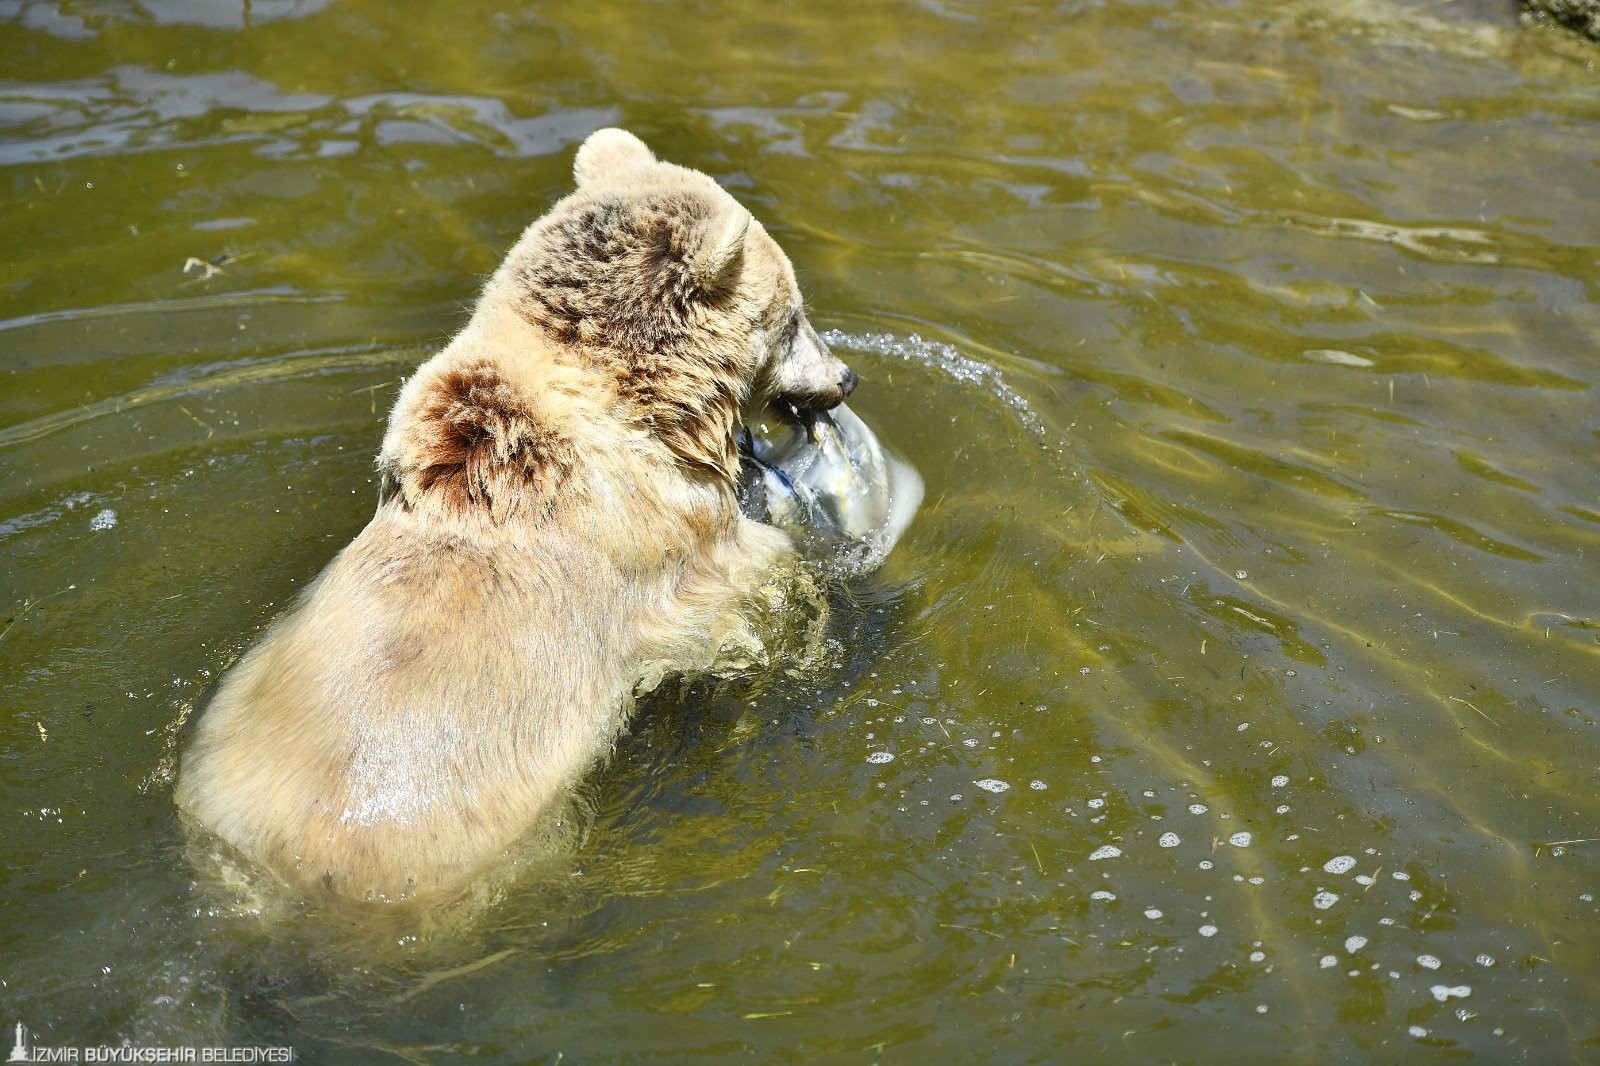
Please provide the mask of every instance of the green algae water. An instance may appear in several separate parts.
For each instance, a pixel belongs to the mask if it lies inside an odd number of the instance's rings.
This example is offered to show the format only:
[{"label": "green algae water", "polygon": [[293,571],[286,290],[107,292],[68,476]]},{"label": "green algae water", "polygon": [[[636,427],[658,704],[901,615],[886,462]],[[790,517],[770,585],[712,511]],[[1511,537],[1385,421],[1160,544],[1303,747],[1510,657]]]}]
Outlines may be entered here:
[{"label": "green algae water", "polygon": [[[301,1062],[807,1061],[872,1062],[1587,1062],[1600,1054],[1600,49],[1516,24],[1497,3],[1236,2],[535,4],[136,0],[97,5],[0,0],[0,1030],[47,1046],[294,1046]],[[371,515],[380,427],[400,379],[447,338],[517,232],[569,188],[572,149],[594,127],[627,125],[668,159],[707,170],[752,208],[793,257],[817,324],[865,379],[850,405],[927,480],[924,507],[881,572],[836,587],[821,668],[658,694],[580,797],[557,859],[458,912],[416,922],[274,909],[193,861],[171,800],[175,762],[216,678]]]}]

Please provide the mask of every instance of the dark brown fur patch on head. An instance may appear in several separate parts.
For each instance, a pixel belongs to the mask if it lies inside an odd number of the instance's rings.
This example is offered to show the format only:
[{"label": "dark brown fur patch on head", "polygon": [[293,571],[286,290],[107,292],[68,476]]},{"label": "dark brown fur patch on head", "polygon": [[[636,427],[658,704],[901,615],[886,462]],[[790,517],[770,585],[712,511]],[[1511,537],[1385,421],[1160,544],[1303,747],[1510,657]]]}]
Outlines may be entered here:
[{"label": "dark brown fur patch on head", "polygon": [[527,260],[518,265],[519,309],[525,318],[577,353],[590,368],[609,377],[641,426],[654,433],[679,459],[732,480],[738,471],[734,439],[740,403],[747,388],[747,338],[754,324],[740,319],[734,294],[725,287],[707,287],[697,279],[692,265],[702,242],[724,232],[715,225],[721,207],[701,191],[669,190],[642,197],[617,195],[579,203],[549,219]]},{"label": "dark brown fur patch on head", "polygon": [[491,361],[481,361],[446,370],[423,394],[415,411],[415,468],[400,473],[409,499],[432,497],[450,510],[485,511],[498,521],[531,509],[540,512],[548,511],[553,495],[576,461],[571,441],[541,423],[524,398],[500,374]]}]

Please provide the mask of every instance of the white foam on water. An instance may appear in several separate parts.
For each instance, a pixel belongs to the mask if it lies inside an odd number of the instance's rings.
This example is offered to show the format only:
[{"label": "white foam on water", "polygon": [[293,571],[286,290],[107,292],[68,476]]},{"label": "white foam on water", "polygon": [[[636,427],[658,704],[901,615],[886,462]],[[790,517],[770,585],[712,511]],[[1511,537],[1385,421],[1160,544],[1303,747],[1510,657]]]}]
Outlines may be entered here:
[{"label": "white foam on water", "polygon": [[892,762],[896,756],[889,752],[882,751],[870,753],[866,758],[866,762],[874,764],[886,764]]},{"label": "white foam on water", "polygon": [[1214,925],[1207,924],[1199,927],[1197,931],[1203,937],[1213,937],[1219,932],[1218,928]]},{"label": "white foam on water", "polygon": [[1347,952],[1352,954],[1365,947],[1368,942],[1366,937],[1359,935],[1352,935],[1346,939],[1344,946]]},{"label": "white foam on water", "polygon": [[1413,1025],[1408,1028],[1408,1034],[1415,1038],[1425,1038],[1428,1034],[1428,1030],[1421,1026]]},{"label": "white foam on water", "polygon": [[1421,954],[1416,957],[1416,961],[1418,965],[1431,970],[1436,970],[1440,968],[1442,962],[1437,957],[1427,954]]},{"label": "white foam on water", "polygon": [[90,522],[90,529],[94,531],[104,531],[114,528],[118,523],[118,516],[115,510],[107,508],[100,511],[93,516]]},{"label": "white foam on water", "polygon": [[1495,959],[1491,956],[1487,954],[1481,954],[1476,957],[1475,961],[1480,965],[1486,967],[1491,967],[1495,965]]},{"label": "white foam on water", "polygon": [[1323,867],[1324,871],[1333,874],[1343,874],[1349,872],[1356,864],[1356,858],[1346,855],[1341,855],[1328,860]]},{"label": "white foam on water", "polygon": [[1043,780],[1032,780],[1029,785],[1030,789],[1037,791],[1045,790],[1048,786]]},{"label": "white foam on water", "polygon": [[996,779],[984,779],[973,782],[978,787],[986,791],[998,794],[1009,790],[1011,786],[1007,782]]},{"label": "white foam on water", "polygon": [[1090,898],[1094,900],[1115,901],[1117,898],[1114,893],[1104,890],[1098,890],[1090,894]]},{"label": "white foam on water", "polygon": [[1324,969],[1333,967],[1337,965],[1338,961],[1337,957],[1333,955],[1324,955],[1319,961],[1319,966]]},{"label": "white foam on water", "polygon": [[1177,833],[1167,832],[1162,835],[1158,842],[1160,847],[1165,848],[1170,848],[1178,846],[1181,842],[1180,838]]},{"label": "white foam on water", "polygon": [[1000,371],[989,364],[969,358],[949,344],[926,340],[915,334],[902,338],[886,333],[851,334],[831,328],[821,335],[829,345],[897,358],[936,370],[962,384],[975,387],[992,395],[1012,410],[1020,424],[1040,442],[1058,450],[1062,447],[1029,402],[1007,383]]},{"label": "white foam on water", "polygon": [[1154,907],[1145,909],[1144,914],[1148,919],[1157,920],[1163,917],[1163,912],[1160,910]]},{"label": "white foam on water", "polygon": [[1431,994],[1436,1001],[1443,1003],[1453,998],[1466,998],[1471,995],[1471,987],[1466,985],[1453,986],[1435,985],[1430,988]]},{"label": "white foam on water", "polygon": [[1121,849],[1113,845],[1103,845],[1089,855],[1090,861],[1096,861],[1111,858],[1120,857],[1122,853]]},{"label": "white foam on water", "polygon": [[1253,837],[1250,832],[1241,831],[1233,834],[1228,839],[1228,843],[1233,846],[1243,848],[1248,847],[1252,844]]},{"label": "white foam on water", "polygon": [[1338,902],[1340,897],[1335,893],[1327,891],[1319,891],[1314,896],[1312,902],[1315,909],[1324,910],[1328,909]]},{"label": "white foam on water", "polygon": [[1188,809],[1191,814],[1199,815],[1206,813],[1208,809],[1206,805],[1198,803],[1189,805]]}]

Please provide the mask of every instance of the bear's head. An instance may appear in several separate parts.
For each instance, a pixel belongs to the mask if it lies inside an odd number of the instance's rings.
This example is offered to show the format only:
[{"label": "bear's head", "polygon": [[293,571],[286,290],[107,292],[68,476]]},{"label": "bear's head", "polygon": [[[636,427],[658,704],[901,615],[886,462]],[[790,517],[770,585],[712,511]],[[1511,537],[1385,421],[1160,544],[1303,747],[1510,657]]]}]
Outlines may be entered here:
[{"label": "bear's head", "polygon": [[654,434],[683,462],[733,480],[739,467],[734,436],[740,423],[775,407],[803,413],[837,407],[856,385],[856,374],[829,352],[806,318],[791,263],[760,223],[706,174],[657,160],[640,139],[620,129],[602,129],[585,140],[575,159],[576,190],[531,227],[507,268],[519,312],[586,366],[610,379],[633,420]]}]

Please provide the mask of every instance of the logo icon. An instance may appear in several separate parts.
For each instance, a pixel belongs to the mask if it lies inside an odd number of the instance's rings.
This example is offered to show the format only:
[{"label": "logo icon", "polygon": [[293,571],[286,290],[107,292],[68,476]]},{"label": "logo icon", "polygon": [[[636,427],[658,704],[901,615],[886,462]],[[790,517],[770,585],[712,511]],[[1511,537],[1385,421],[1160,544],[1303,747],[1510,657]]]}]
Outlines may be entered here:
[{"label": "logo icon", "polygon": [[6,1061],[8,1063],[24,1063],[32,1061],[27,1045],[27,1029],[19,1022],[15,1028],[15,1043]]}]

